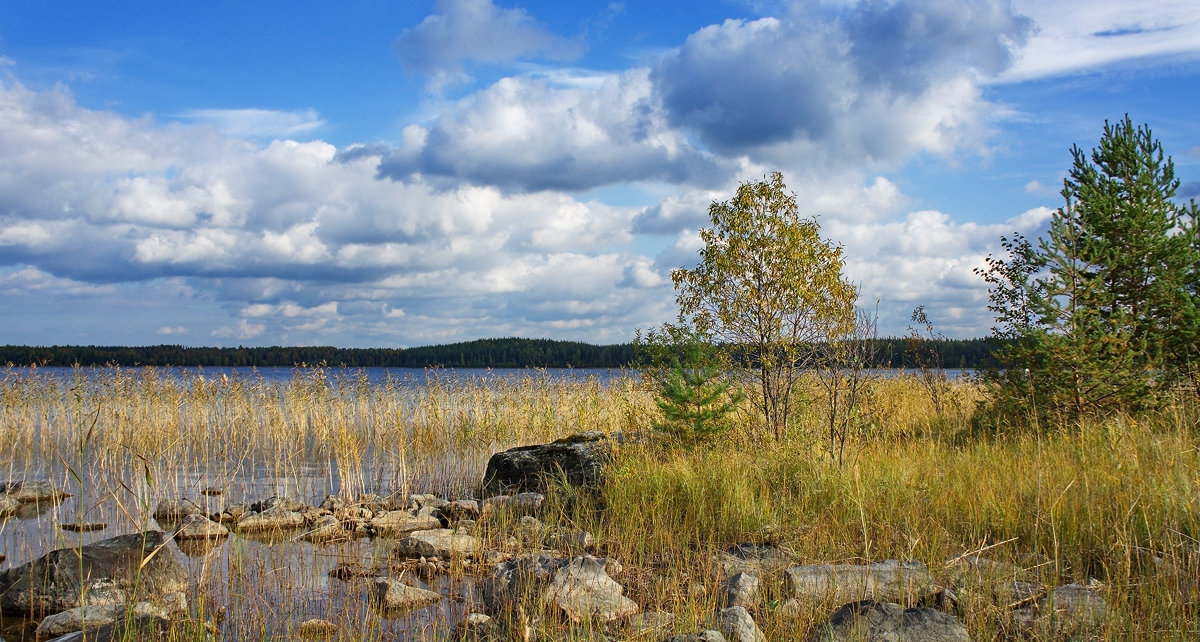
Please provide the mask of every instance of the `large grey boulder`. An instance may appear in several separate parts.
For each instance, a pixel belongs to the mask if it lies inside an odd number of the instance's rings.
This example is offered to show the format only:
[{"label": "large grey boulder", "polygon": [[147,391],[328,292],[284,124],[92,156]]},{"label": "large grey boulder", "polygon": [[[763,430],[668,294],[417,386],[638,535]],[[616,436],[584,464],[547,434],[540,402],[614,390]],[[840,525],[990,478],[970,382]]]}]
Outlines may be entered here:
[{"label": "large grey boulder", "polygon": [[623,587],[607,574],[603,563],[593,556],[576,556],[556,572],[546,593],[546,598],[558,605],[573,622],[587,622],[594,619],[603,622],[610,622],[637,613],[640,609],[635,602],[623,595]]},{"label": "large grey boulder", "polygon": [[165,546],[165,535],[158,531],[148,531],[143,533],[119,536],[80,547],[58,549],[24,565],[0,571],[0,611],[30,613],[38,617],[86,605],[121,604],[144,600],[155,602],[177,598],[174,594],[187,591],[187,572],[172,548]]},{"label": "large grey boulder", "polygon": [[611,459],[614,444],[620,444],[624,439],[621,433],[606,434],[598,431],[588,431],[546,444],[519,447],[494,454],[488,462],[482,482],[482,496],[511,492],[544,490],[549,482],[562,479],[574,486],[596,485],[602,481],[603,468]]},{"label": "large grey boulder", "polygon": [[879,600],[893,602],[911,603],[923,596],[931,594],[934,588],[934,578],[926,566],[918,561],[889,560],[869,565],[830,564],[808,565],[789,568],[785,572],[785,583],[788,594],[795,598],[819,602],[833,600],[842,601]]},{"label": "large grey boulder", "polygon": [[623,587],[607,574],[607,560],[586,556],[568,558],[542,554],[528,554],[497,564],[481,584],[481,596],[486,607],[493,616],[509,615],[525,600],[532,599],[539,603],[546,602],[556,605],[574,622],[593,620],[610,622],[636,613],[639,609],[637,604],[623,595]]},{"label": "large grey boulder", "polygon": [[964,626],[953,616],[928,608],[916,608],[906,609],[895,603],[872,601],[867,600],[846,604],[833,613],[827,622],[814,627],[809,638],[811,642],[970,642],[970,638]]}]

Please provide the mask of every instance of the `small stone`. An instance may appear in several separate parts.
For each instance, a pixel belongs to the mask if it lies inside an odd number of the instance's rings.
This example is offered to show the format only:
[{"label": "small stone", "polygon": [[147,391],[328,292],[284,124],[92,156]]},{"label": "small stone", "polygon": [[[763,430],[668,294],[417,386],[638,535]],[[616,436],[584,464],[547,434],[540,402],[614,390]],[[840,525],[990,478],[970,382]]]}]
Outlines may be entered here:
[{"label": "small stone", "polygon": [[181,519],[193,514],[200,515],[205,515],[204,509],[192,500],[184,498],[175,500],[163,500],[158,503],[152,515],[157,520],[172,521]]},{"label": "small stone", "polygon": [[740,606],[731,606],[721,610],[715,618],[716,627],[726,639],[732,642],[766,642],[766,638],[756,624],[753,618],[745,608]]},{"label": "small stone", "polygon": [[377,577],[374,581],[375,592],[380,605],[387,609],[408,609],[435,603],[441,600],[442,596],[438,593],[411,586],[393,578],[385,577]]},{"label": "small stone", "polygon": [[473,536],[450,529],[431,529],[433,530],[415,531],[398,543],[394,551],[398,557],[411,559],[439,557],[448,559],[461,556],[474,554],[477,547],[477,540]]},{"label": "small stone", "polygon": [[229,532],[228,528],[200,514],[191,514],[183,519],[174,537],[178,540],[199,540],[218,539],[228,536]]},{"label": "small stone", "polygon": [[739,606],[747,608],[752,608],[757,604],[760,582],[756,576],[740,572],[723,580],[720,585],[720,594],[725,606]]},{"label": "small stone", "polygon": [[304,517],[298,513],[281,506],[273,506],[260,513],[252,512],[238,520],[237,529],[245,532],[279,530],[303,527],[305,523]]}]

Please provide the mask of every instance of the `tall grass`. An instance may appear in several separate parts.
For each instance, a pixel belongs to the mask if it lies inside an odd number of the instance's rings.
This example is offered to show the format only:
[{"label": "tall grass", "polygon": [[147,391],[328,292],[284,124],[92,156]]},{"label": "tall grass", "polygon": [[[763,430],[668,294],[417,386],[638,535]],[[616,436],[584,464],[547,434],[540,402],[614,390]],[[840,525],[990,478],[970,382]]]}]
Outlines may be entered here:
[{"label": "tall grass", "polygon": [[[1021,566],[1045,585],[1099,580],[1111,609],[1101,639],[1195,639],[1200,576],[1200,409],[1195,399],[1180,399],[1152,416],[1116,416],[1082,425],[1003,433],[981,427],[972,416],[982,393],[967,380],[950,386],[939,414],[919,383],[904,377],[874,380],[862,399],[842,465],[829,457],[816,384],[802,388],[795,432],[780,442],[767,438],[760,419],[744,408],[736,416],[736,428],[705,445],[685,449],[651,440],[622,445],[599,494],[561,487],[548,498],[550,526],[587,529],[597,536],[601,554],[619,559],[626,569],[618,578],[641,607],[675,612],[680,630],[699,628],[716,607],[715,589],[725,572],[718,563],[718,550],[743,541],[774,543],[800,563],[918,559],[944,584],[952,579],[944,561],[974,551]],[[656,409],[647,391],[633,379],[569,381],[532,373],[520,379],[460,378],[435,373],[424,384],[395,380],[371,384],[362,373],[318,368],[300,371],[288,381],[168,374],[154,369],[81,369],[68,378],[40,373],[6,374],[0,383],[0,478],[51,477],[77,496],[48,520],[115,519],[123,532],[150,524],[149,512],[159,499],[187,496],[216,507],[282,493],[318,503],[324,493],[398,495],[427,491],[450,497],[473,495],[488,457],[498,450],[584,431],[648,431]],[[243,640],[285,635],[305,618],[326,616],[342,625],[343,639],[384,639],[397,630],[314,570],[349,562],[375,564],[386,560],[386,541],[319,548],[304,544],[270,546],[234,537],[214,555],[191,558],[198,599],[207,613],[229,608],[224,633]],[[838,604],[784,609],[779,576],[764,578],[765,596],[752,612],[770,639],[795,639]],[[0,521],[0,547],[14,564],[77,536]],[[962,615],[975,640],[1003,637],[1004,610],[970,605]],[[468,606],[455,601],[401,629],[407,639],[435,637]],[[216,498],[200,494],[210,488],[225,492]],[[442,590],[470,592],[444,583]]]}]

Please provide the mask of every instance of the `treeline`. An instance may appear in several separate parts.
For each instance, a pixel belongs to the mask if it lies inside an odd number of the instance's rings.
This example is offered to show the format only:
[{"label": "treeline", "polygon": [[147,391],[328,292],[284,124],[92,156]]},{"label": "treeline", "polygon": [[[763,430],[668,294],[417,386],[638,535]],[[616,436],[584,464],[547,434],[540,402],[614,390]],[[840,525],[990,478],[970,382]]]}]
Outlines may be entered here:
[{"label": "treeline", "polygon": [[[116,366],[291,367],[303,364],[352,367],[382,367],[513,368],[536,367],[561,368],[624,368],[636,364],[633,344],[595,345],[578,342],[539,339],[501,338],[404,349],[390,348],[284,347],[192,347],[165,345],[132,347],[114,346],[0,346],[0,364],[19,366]],[[921,350],[906,349],[904,338],[876,339],[877,366],[887,368],[939,367],[952,368],[987,368],[995,365],[990,352],[990,341],[985,339],[937,340],[924,343]]]},{"label": "treeline", "polygon": [[633,345],[593,345],[577,342],[536,339],[507,338],[479,340],[452,344],[403,349],[391,348],[341,348],[326,346],[297,347],[289,346],[252,347],[187,347],[178,345],[132,346],[0,346],[0,363],[21,366],[81,366],[112,365],[128,367],[146,366],[219,367],[290,367],[302,364],[353,367],[381,367],[518,368],[522,367],[575,368],[618,368],[628,366],[633,360]]}]

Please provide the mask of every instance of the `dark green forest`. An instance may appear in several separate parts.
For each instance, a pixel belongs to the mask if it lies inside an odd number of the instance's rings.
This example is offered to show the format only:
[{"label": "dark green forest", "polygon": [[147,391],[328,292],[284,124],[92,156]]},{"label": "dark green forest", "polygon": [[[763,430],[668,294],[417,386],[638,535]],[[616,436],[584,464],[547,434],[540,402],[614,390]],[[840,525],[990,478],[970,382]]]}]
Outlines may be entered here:
[{"label": "dark green forest", "polygon": [[[327,346],[215,347],[187,347],[179,345],[129,346],[0,346],[0,364],[15,366],[196,366],[219,367],[243,366],[266,367],[313,365],[356,367],[384,367],[513,368],[536,367],[559,368],[614,368],[631,367],[636,363],[633,344],[600,345],[543,339],[499,338],[413,348],[340,348]],[[922,355],[936,354],[939,359],[924,358],[925,365],[952,368],[983,368],[992,365],[988,339],[938,340],[926,342]],[[901,338],[877,339],[877,366],[894,368],[919,366],[905,350],[905,340]]]}]

